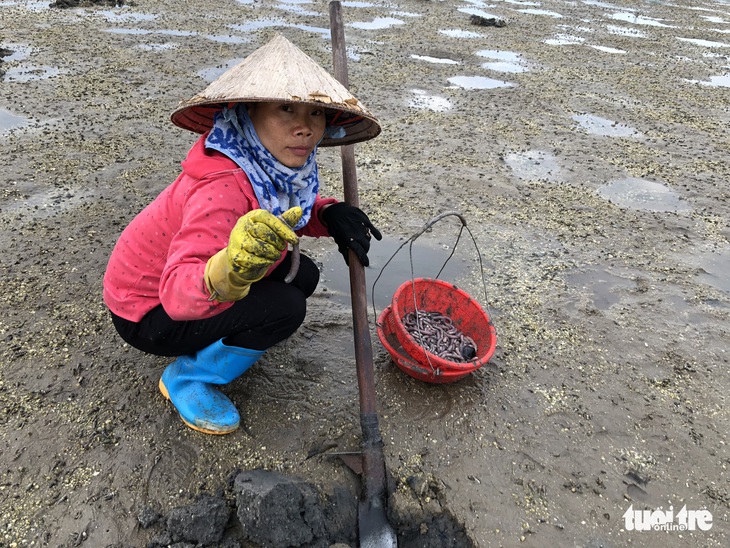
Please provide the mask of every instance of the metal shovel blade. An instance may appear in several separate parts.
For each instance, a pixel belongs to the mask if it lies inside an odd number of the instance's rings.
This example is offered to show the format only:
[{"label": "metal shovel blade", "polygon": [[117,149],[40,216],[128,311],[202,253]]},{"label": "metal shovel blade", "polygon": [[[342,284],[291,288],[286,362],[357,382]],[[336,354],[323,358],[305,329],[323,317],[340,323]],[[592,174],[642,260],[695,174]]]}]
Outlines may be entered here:
[{"label": "metal shovel blade", "polygon": [[375,498],[360,501],[358,520],[360,548],[397,548],[397,537],[386,517],[385,512],[380,500]]}]

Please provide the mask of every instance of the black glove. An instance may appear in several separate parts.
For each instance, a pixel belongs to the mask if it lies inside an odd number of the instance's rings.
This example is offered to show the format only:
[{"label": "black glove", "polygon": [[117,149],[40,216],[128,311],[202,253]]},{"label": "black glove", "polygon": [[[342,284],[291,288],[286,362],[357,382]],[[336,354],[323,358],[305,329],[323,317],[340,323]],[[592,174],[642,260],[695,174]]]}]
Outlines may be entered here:
[{"label": "black glove", "polygon": [[367,255],[370,245],[370,238],[372,234],[378,241],[382,239],[381,233],[374,227],[365,213],[359,208],[340,202],[326,207],[322,213],[322,219],[338,246],[339,252],[343,255],[345,262],[349,265],[348,249],[352,249],[355,253],[363,266],[369,266],[369,260]]}]

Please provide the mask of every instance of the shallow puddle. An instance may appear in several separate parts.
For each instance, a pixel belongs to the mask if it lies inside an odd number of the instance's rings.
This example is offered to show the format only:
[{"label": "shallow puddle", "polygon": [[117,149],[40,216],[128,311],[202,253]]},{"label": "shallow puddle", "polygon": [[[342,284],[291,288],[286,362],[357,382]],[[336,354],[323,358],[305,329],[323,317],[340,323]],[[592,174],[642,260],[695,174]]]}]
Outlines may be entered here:
[{"label": "shallow puddle", "polygon": [[198,76],[199,76],[208,82],[212,82],[229,69],[233,67],[242,62],[244,58],[238,58],[227,61],[225,64],[214,67],[203,69],[197,72]]},{"label": "shallow puddle", "polygon": [[602,136],[643,138],[643,134],[635,129],[612,120],[589,114],[573,115],[572,119],[578,123],[580,127],[590,134]]},{"label": "shallow puddle", "polygon": [[405,22],[399,19],[388,17],[379,17],[370,22],[358,22],[350,23],[348,26],[359,29],[366,30],[381,30],[405,24]]},{"label": "shallow puddle", "polygon": [[135,22],[148,21],[152,21],[158,18],[158,15],[154,14],[147,14],[130,12],[107,10],[100,10],[98,11],[84,11],[83,13],[87,15],[93,15],[98,14],[104,17],[108,22],[127,22],[131,21]]},{"label": "shallow puddle", "polygon": [[206,35],[205,38],[215,42],[221,43],[232,44],[240,44],[249,43],[250,39],[245,37],[232,35]]},{"label": "shallow puddle", "polygon": [[2,43],[3,47],[13,52],[9,55],[2,57],[2,62],[7,63],[18,61],[21,61],[28,58],[33,50],[30,46],[22,44]]},{"label": "shallow puddle", "polygon": [[640,30],[612,25],[607,25],[606,29],[609,34],[628,37],[645,38],[646,34]]},{"label": "shallow puddle", "polygon": [[376,4],[368,2],[354,1],[342,1],[341,4],[344,7],[356,8],[360,8],[375,7]]},{"label": "shallow puddle", "polygon": [[530,70],[524,63],[521,54],[509,51],[487,50],[479,50],[476,55],[495,60],[480,65],[486,69],[500,72],[515,73],[522,73]]},{"label": "shallow puddle", "polygon": [[555,156],[546,152],[537,150],[509,154],[505,157],[505,161],[519,179],[524,180],[544,180],[554,182],[559,182],[562,180],[561,175],[561,169]]},{"label": "shallow puddle", "polygon": [[655,19],[627,12],[620,12],[618,13],[610,14],[608,17],[612,19],[630,23],[640,25],[671,28],[677,28],[673,26],[663,23],[659,19]]},{"label": "shallow puddle", "polygon": [[148,35],[155,34],[179,37],[184,37],[197,36],[199,33],[192,31],[188,31],[169,29],[157,30],[153,30],[134,28],[109,28],[104,31],[112,34],[133,35]]},{"label": "shallow puddle", "polygon": [[725,21],[722,17],[714,16],[709,16],[701,15],[700,18],[712,23],[721,24],[730,24],[730,21]]},{"label": "shallow puddle", "polygon": [[536,15],[543,15],[555,18],[563,18],[563,15],[559,13],[547,10],[537,9],[533,9],[529,8],[527,9],[520,9],[515,11],[527,14]]},{"label": "shallow puddle", "polygon": [[607,53],[616,54],[625,54],[628,53],[624,50],[617,49],[604,46],[594,45],[590,45],[591,48]]},{"label": "shallow puddle", "polygon": [[177,44],[171,43],[151,43],[147,44],[137,44],[136,47],[143,50],[148,51],[157,52],[175,49],[179,47]]},{"label": "shallow puddle", "polygon": [[448,79],[448,81],[455,86],[469,90],[482,89],[493,89],[510,87],[514,87],[516,84],[504,81],[481,76],[456,76]]},{"label": "shallow puddle", "polygon": [[680,199],[679,194],[663,184],[639,178],[625,178],[602,185],[597,190],[599,195],[617,205],[631,209],[656,212],[686,212],[692,210],[691,205]]},{"label": "shallow puddle", "polygon": [[[476,258],[476,252],[469,238],[468,234],[464,233],[453,256],[439,276],[439,271],[449,257],[456,238],[442,238],[447,244],[440,244],[431,238],[424,240],[424,236],[419,237],[410,250],[410,245],[407,241],[384,236],[382,241],[374,241],[368,254],[370,266],[365,269],[367,293],[368,313],[372,314],[373,294],[378,315],[387,306],[391,304],[393,294],[399,286],[415,277],[431,277],[454,283],[472,267],[472,259]],[[351,305],[349,271],[340,254],[334,251],[324,261],[321,283],[327,290],[331,299],[345,305]],[[413,261],[413,276],[411,272],[411,256]]]},{"label": "shallow puddle", "polygon": [[273,6],[274,8],[301,16],[319,16],[319,13],[304,9],[300,4],[305,4],[310,2],[302,2],[298,3],[294,2],[282,2]]},{"label": "shallow puddle", "polygon": [[246,33],[266,28],[280,27],[287,28],[296,28],[307,32],[311,32],[324,35],[328,37],[330,36],[330,29],[298,24],[293,24],[282,20],[268,19],[262,19],[260,20],[250,21],[246,23],[229,25],[232,29]]},{"label": "shallow puddle", "polygon": [[453,38],[464,38],[469,39],[482,38],[483,35],[475,32],[458,29],[442,29],[437,32]]},{"label": "shallow puddle", "polygon": [[66,210],[76,207],[94,197],[91,191],[75,193],[69,190],[57,189],[37,189],[22,198],[5,203],[0,206],[0,219],[4,220],[11,219],[19,225],[54,216]]},{"label": "shallow puddle", "polygon": [[501,20],[503,18],[501,17],[475,8],[465,7],[464,8],[460,8],[456,11],[469,15],[474,15],[488,20],[491,19]]},{"label": "shallow puddle", "polygon": [[523,65],[511,63],[503,61],[497,61],[481,64],[482,68],[498,72],[505,72],[514,74],[527,72],[530,70]]},{"label": "shallow puddle", "polygon": [[588,296],[597,310],[606,311],[612,306],[619,303],[622,299],[616,294],[618,289],[632,288],[636,285],[633,281],[611,274],[604,269],[591,269],[591,270],[566,274],[566,282],[571,286],[575,286],[582,290],[584,294]]},{"label": "shallow puddle", "polygon": [[730,278],[727,274],[730,270],[730,248],[727,247],[719,252],[707,252],[700,257],[699,266],[703,272],[698,276],[701,281],[721,291],[730,293]]},{"label": "shallow puddle", "polygon": [[29,119],[21,116],[16,115],[4,109],[0,108],[0,134],[5,134],[12,130],[24,127],[29,124]]},{"label": "shallow puddle", "polygon": [[421,110],[429,110],[435,112],[445,112],[451,109],[451,103],[447,98],[435,95],[429,95],[427,91],[418,89],[412,89],[411,91],[415,96],[409,101],[408,105],[409,107]]},{"label": "shallow puddle", "polygon": [[600,1],[594,0],[584,0],[583,2],[584,4],[603,8],[610,9],[621,9],[621,7],[608,3]]},{"label": "shallow puddle", "polygon": [[19,66],[6,70],[2,80],[9,82],[26,82],[46,79],[60,74],[60,70],[58,67],[40,66]]},{"label": "shallow puddle", "polygon": [[7,7],[18,6],[27,9],[28,11],[37,12],[42,11],[49,10],[51,1],[49,0],[47,1],[38,1],[18,2],[12,1],[4,2],[0,3],[0,7]]},{"label": "shallow puddle", "polygon": [[689,43],[700,46],[704,47],[721,48],[729,48],[730,44],[722,42],[710,41],[702,39],[693,39],[687,38],[677,37],[677,39],[683,42]]},{"label": "shallow puddle", "polygon": [[550,39],[546,39],[542,42],[548,45],[558,46],[569,45],[582,45],[586,38],[563,34],[559,34]]},{"label": "shallow puddle", "polygon": [[518,0],[504,0],[504,2],[510,4],[514,5],[527,6],[533,6],[538,7],[542,4],[539,2],[522,1]]},{"label": "shallow puddle", "polygon": [[522,60],[522,55],[518,53],[509,51],[495,50],[480,50],[476,52],[476,55],[487,58],[491,59],[495,59],[508,62],[515,63],[520,63]]},{"label": "shallow puddle", "polygon": [[704,81],[694,80],[685,80],[686,82],[699,84],[710,87],[730,87],[730,73],[725,75],[718,75],[710,76],[709,80]]},{"label": "shallow puddle", "polygon": [[443,58],[439,58],[427,56],[423,56],[412,54],[411,58],[418,60],[436,64],[449,64],[456,65],[460,64],[459,62],[451,59]]}]

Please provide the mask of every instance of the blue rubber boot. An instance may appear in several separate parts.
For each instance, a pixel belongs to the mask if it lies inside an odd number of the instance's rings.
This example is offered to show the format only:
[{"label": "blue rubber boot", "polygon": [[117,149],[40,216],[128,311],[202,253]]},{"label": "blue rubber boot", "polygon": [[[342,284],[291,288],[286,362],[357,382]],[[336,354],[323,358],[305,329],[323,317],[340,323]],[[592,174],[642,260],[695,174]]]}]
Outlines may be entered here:
[{"label": "blue rubber boot", "polygon": [[227,397],[211,385],[227,384],[239,377],[257,361],[264,351],[227,346],[220,340],[192,355],[180,356],[165,369],[159,382],[159,388],[163,395],[171,401],[186,425],[195,430],[210,434],[225,434],[233,432],[239,427],[240,416],[235,406]]}]

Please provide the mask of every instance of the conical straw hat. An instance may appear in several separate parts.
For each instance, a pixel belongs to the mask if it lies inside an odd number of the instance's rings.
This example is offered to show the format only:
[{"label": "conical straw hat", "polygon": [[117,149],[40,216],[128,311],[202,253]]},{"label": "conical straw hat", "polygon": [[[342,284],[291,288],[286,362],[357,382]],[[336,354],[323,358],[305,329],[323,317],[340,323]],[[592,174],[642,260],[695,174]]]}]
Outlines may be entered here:
[{"label": "conical straw hat", "polygon": [[179,127],[198,133],[203,133],[212,127],[215,113],[230,103],[245,102],[272,102],[287,101],[311,104],[324,108],[327,114],[328,125],[342,126],[346,134],[340,138],[326,135],[319,146],[336,146],[355,143],[376,137],[382,131],[379,122],[347,89],[313,60],[280,34],[269,42],[253,52],[240,63],[227,71],[213,82],[202,92],[188,100],[182,101],[171,116],[172,122]]}]

